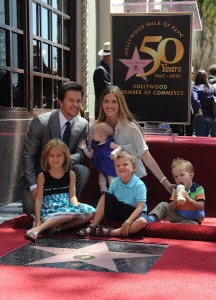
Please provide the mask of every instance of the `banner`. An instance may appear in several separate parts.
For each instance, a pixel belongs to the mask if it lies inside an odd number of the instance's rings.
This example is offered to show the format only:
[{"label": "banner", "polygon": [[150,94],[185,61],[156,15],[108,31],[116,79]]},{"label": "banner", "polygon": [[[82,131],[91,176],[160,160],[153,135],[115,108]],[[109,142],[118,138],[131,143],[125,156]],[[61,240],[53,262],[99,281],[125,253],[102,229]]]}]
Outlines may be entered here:
[{"label": "banner", "polygon": [[112,57],[111,76],[113,85],[118,85],[122,90],[125,96],[129,109],[137,118],[141,122],[151,122],[181,124],[190,124],[191,96],[191,47],[193,22],[192,13],[145,13],[140,14],[132,13],[126,13],[124,14],[112,14]]}]

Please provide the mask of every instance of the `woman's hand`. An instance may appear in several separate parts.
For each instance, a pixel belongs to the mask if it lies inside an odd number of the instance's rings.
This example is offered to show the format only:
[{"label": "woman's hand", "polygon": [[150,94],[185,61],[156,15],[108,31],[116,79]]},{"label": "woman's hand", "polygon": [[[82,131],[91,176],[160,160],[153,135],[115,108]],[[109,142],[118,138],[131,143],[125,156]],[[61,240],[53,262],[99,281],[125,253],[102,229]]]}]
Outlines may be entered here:
[{"label": "woman's hand", "polygon": [[162,184],[166,189],[168,192],[172,194],[173,190],[174,189],[178,186],[176,184],[172,184],[168,181],[170,180],[165,179],[167,180],[164,180]]},{"label": "woman's hand", "polygon": [[196,118],[198,116],[203,116],[203,113],[201,109],[199,109],[197,113],[195,114]]}]

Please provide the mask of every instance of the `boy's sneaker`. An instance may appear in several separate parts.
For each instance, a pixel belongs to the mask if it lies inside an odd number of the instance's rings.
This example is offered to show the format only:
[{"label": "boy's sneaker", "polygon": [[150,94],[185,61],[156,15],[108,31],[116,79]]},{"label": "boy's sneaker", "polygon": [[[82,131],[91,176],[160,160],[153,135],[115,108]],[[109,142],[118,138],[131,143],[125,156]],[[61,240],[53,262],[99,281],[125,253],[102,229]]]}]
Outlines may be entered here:
[{"label": "boy's sneaker", "polygon": [[148,223],[155,222],[157,222],[157,218],[155,216],[151,215],[149,215],[148,218]]}]

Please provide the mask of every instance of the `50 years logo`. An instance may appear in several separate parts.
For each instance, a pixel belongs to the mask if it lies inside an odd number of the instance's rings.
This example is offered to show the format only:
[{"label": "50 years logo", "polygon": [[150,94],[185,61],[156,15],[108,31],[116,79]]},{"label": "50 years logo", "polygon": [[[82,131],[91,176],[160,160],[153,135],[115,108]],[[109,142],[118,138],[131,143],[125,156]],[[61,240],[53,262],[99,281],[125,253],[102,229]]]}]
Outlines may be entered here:
[{"label": "50 years logo", "polygon": [[[140,52],[148,54],[151,57],[147,59],[142,59],[141,60],[136,46],[133,55],[131,59],[119,59],[122,63],[126,65],[129,69],[125,79],[126,82],[131,76],[135,75],[142,78],[147,81],[147,76],[154,74],[161,66],[162,70],[162,73],[171,73],[175,72],[176,73],[181,72],[181,67],[177,66],[173,66],[182,60],[184,53],[184,47],[181,41],[175,38],[164,38],[164,40],[162,36],[145,36],[143,40],[139,49]],[[170,43],[174,43],[175,47],[175,52],[172,59],[167,58],[166,52],[168,52]],[[144,68],[151,63],[154,62],[152,68],[146,72],[145,72]],[[155,50],[148,45],[153,43],[159,44]]]},{"label": "50 years logo", "polygon": [[[165,38],[164,40],[162,36],[145,36],[141,45],[140,50],[141,52],[149,54],[153,59],[154,63],[152,68],[147,72],[145,72],[141,74],[136,74],[137,77],[142,77],[151,75],[157,71],[161,65],[161,62],[170,65],[178,63],[182,58],[184,54],[184,47],[182,43],[178,39],[174,38]],[[176,50],[175,56],[172,60],[168,60],[166,56],[166,50],[167,46],[170,41],[174,42]],[[159,43],[156,51],[146,45],[148,43]]]}]

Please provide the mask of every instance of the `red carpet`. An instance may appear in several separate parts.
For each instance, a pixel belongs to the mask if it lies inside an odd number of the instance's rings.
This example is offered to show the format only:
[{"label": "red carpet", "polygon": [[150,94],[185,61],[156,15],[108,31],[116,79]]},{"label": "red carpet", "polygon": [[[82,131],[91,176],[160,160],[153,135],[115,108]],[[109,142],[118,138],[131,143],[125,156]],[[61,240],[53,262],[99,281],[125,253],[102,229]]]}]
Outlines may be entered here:
[{"label": "red carpet", "polygon": [[[1,299],[27,299],[36,300],[41,299],[76,299],[109,300],[114,299],[118,300],[151,299],[182,299],[194,299],[198,300],[203,299],[215,299],[216,288],[215,279],[215,267],[213,267],[215,260],[211,243],[205,244],[205,252],[199,257],[200,251],[195,251],[193,243],[188,245],[186,249],[181,246],[177,252],[179,245],[173,245],[170,249],[152,269],[147,275],[134,275],[114,273],[101,273],[86,271],[71,271],[56,269],[25,267],[11,267],[1,266],[1,279],[0,283],[1,293]],[[206,265],[206,256],[213,254],[213,262]],[[196,247],[203,248],[203,242],[198,242]],[[205,259],[199,264],[199,258]],[[175,250],[177,256],[174,255]]]},{"label": "red carpet", "polygon": [[[169,244],[168,248],[159,260],[148,273],[144,275],[140,275],[117,273],[109,273],[86,271],[73,271],[67,270],[46,268],[9,266],[0,265],[1,280],[0,281],[1,299],[6,300],[14,299],[19,300],[38,300],[39,298],[50,299],[90,299],[94,300],[99,299],[106,300],[159,299],[197,299],[215,299],[216,291],[216,283],[215,279],[216,273],[216,248],[215,243],[211,242],[160,239],[147,237],[143,239],[137,239],[138,242],[143,242],[161,244]],[[25,230],[21,229],[10,228],[11,222],[7,222],[6,227],[0,225],[1,255],[23,245],[26,241],[23,237]]]},{"label": "red carpet", "polygon": [[[144,237],[155,237],[159,238],[178,239],[190,240],[209,241],[216,241],[216,218],[205,218],[205,220],[201,226],[197,225],[185,224],[176,224],[167,222],[165,223],[150,223],[146,228],[141,231],[140,235]],[[26,229],[31,228],[32,224],[32,219],[24,215],[17,218],[13,220],[15,228],[21,228]],[[117,222],[113,222],[113,226],[116,227]]]},{"label": "red carpet", "polygon": [[0,238],[1,242],[0,251],[0,256],[1,256],[22,246],[25,244],[29,243],[29,241],[25,239],[24,234],[25,234],[25,230],[18,230],[14,227],[15,223],[15,219],[12,220],[8,221],[7,221],[2,224],[0,224]]},{"label": "red carpet", "polygon": [[[142,232],[144,237],[156,237],[160,238],[181,239],[189,240],[210,241],[216,241],[216,226],[207,225],[203,225],[199,226],[199,225],[186,224],[164,223],[150,223]],[[210,224],[215,225],[216,223],[216,218],[205,218],[207,219],[205,224]]]}]

